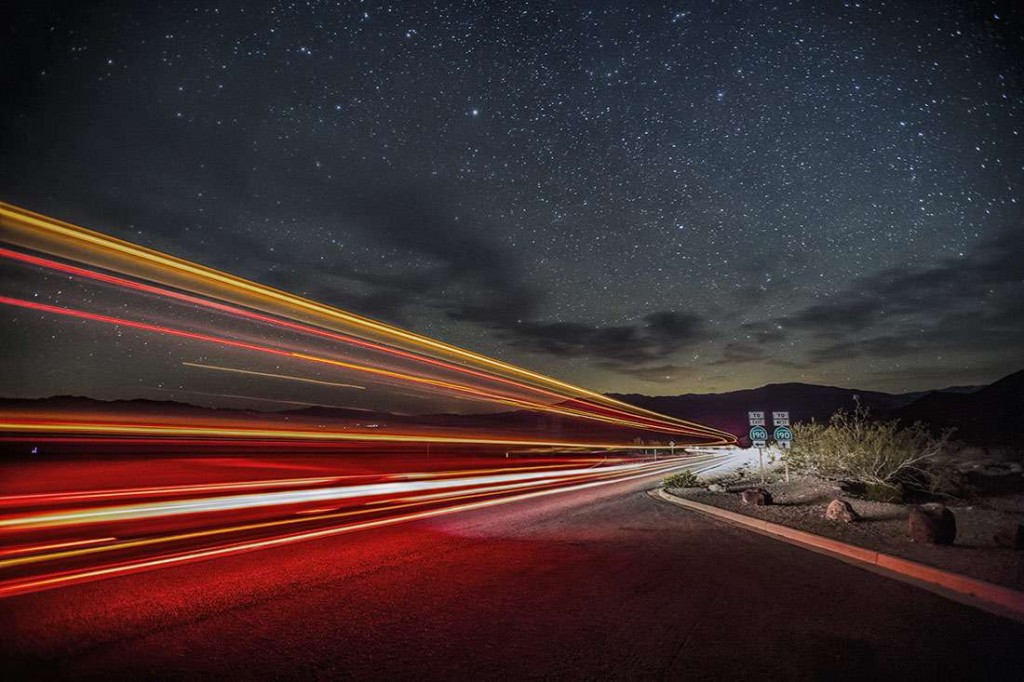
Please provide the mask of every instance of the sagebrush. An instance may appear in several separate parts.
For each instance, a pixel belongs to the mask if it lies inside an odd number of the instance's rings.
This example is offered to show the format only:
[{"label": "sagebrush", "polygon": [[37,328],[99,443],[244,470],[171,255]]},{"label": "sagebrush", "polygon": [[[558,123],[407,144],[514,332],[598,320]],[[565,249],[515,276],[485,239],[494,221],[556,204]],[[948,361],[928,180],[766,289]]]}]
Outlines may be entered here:
[{"label": "sagebrush", "polygon": [[690,470],[684,470],[665,477],[664,484],[668,487],[680,488],[699,487],[701,484],[699,477]]},{"label": "sagebrush", "polygon": [[936,458],[948,448],[951,432],[945,432],[938,437],[934,436],[919,422],[905,426],[896,421],[873,421],[867,408],[858,401],[853,411],[838,410],[825,425],[813,422],[793,425],[794,437],[792,447],[787,454],[790,465],[797,470],[830,478],[847,478],[869,483],[890,485],[903,481],[929,479]]}]

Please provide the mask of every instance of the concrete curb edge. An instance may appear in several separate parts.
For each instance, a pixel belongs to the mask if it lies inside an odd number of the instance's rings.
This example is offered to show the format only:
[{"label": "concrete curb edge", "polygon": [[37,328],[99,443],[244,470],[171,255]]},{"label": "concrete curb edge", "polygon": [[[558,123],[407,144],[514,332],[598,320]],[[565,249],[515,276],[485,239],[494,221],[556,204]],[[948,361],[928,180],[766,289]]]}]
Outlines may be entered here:
[{"label": "concrete curb edge", "polygon": [[647,491],[651,497],[737,525],[788,543],[838,558],[847,562],[928,590],[941,596],[1005,617],[1024,622],[1024,592],[1009,588],[898,557],[856,546],[789,527],[674,496],[661,487]]}]

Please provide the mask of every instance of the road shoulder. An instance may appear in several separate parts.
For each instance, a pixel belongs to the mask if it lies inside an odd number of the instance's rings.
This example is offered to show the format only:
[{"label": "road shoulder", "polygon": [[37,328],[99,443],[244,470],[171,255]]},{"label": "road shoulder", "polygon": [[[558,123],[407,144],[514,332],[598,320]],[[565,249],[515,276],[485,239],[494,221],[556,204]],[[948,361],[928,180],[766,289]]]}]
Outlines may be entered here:
[{"label": "road shoulder", "polygon": [[751,517],[671,495],[662,487],[647,491],[650,496],[677,506],[706,515],[787,543],[836,558],[884,576],[923,588],[946,598],[1024,623],[1024,592],[1015,590],[872,550],[860,547],[760,519]]}]

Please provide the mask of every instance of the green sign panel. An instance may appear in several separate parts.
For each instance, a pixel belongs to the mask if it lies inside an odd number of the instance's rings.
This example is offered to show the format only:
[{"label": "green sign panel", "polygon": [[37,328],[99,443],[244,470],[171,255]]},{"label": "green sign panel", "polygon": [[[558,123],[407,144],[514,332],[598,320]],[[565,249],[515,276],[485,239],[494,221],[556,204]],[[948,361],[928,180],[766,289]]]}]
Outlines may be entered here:
[{"label": "green sign panel", "polygon": [[773,436],[776,441],[789,441],[793,440],[793,434],[790,428],[784,426],[780,426],[774,430]]},{"label": "green sign panel", "polygon": [[750,440],[755,442],[762,441],[766,441],[768,437],[767,429],[762,426],[755,426],[750,429],[749,434]]}]

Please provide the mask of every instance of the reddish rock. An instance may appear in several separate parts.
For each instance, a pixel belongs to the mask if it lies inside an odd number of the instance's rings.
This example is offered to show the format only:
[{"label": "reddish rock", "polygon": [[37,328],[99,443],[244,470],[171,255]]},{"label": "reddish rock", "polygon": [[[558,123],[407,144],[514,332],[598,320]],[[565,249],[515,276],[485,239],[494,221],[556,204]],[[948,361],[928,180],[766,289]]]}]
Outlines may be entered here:
[{"label": "reddish rock", "polygon": [[848,502],[837,498],[832,500],[828,506],[825,513],[826,520],[839,521],[846,523],[850,523],[860,520],[860,517]]},{"label": "reddish rock", "polygon": [[750,488],[742,491],[741,495],[741,499],[744,504],[756,506],[762,506],[771,505],[773,501],[772,495],[767,491],[762,488]]},{"label": "reddish rock", "polygon": [[945,506],[935,503],[928,503],[910,510],[908,521],[908,531],[912,542],[945,545],[953,544],[956,536],[956,520],[952,512]]},{"label": "reddish rock", "polygon": [[1011,527],[1003,529],[996,533],[993,538],[997,546],[1017,550],[1024,549],[1024,524],[1018,524],[1015,528]]}]

